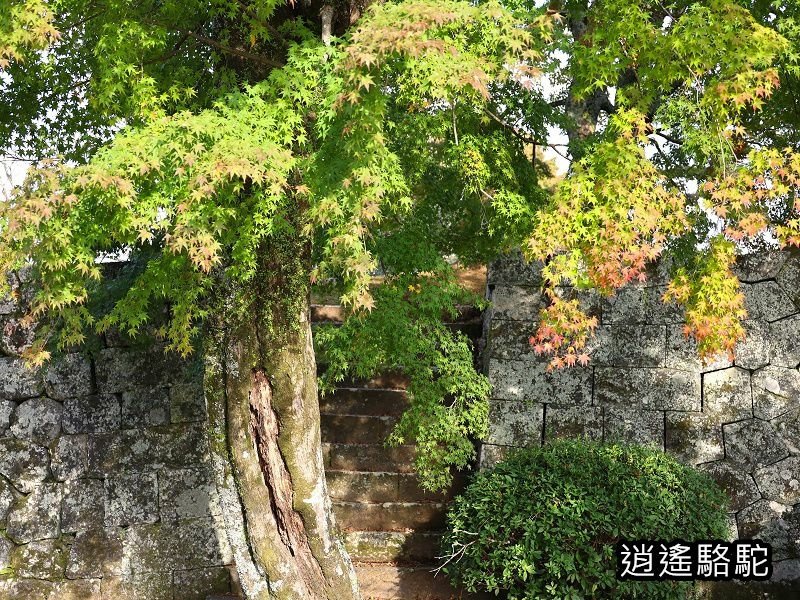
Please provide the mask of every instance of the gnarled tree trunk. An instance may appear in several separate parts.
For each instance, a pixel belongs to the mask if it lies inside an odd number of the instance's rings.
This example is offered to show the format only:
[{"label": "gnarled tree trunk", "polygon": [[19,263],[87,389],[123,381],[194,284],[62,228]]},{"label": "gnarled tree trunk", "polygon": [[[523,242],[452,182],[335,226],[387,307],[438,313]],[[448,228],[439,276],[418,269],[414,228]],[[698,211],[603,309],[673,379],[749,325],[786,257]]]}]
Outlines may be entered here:
[{"label": "gnarled tree trunk", "polygon": [[252,290],[230,290],[225,299],[228,309],[217,314],[217,331],[207,336],[204,384],[212,432],[212,453],[225,522],[243,589],[251,600],[357,600],[359,596],[354,570],[341,542],[336,536],[325,478],[321,444],[315,361],[309,318],[307,251],[294,241],[285,239],[262,249],[262,267]]}]

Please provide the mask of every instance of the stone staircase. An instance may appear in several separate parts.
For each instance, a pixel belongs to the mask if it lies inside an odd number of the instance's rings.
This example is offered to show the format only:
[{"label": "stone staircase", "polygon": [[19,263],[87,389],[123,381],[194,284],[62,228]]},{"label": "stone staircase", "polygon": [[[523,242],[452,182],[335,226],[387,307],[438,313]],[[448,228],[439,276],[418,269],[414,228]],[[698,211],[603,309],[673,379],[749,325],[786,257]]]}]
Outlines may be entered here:
[{"label": "stone staircase", "polygon": [[[464,476],[458,478],[451,489],[443,493],[429,493],[419,487],[413,469],[414,446],[386,447],[383,443],[407,405],[406,381],[400,374],[388,373],[366,381],[348,381],[320,401],[322,436],[328,486],[338,524],[343,533],[348,551],[356,564],[364,598],[379,600],[445,600],[470,597],[451,588],[442,574],[434,578],[431,569],[435,566],[448,501],[464,487]],[[481,314],[465,309],[450,327],[464,332],[476,344],[481,335]],[[342,314],[336,306],[312,306],[312,323],[339,322]]]}]

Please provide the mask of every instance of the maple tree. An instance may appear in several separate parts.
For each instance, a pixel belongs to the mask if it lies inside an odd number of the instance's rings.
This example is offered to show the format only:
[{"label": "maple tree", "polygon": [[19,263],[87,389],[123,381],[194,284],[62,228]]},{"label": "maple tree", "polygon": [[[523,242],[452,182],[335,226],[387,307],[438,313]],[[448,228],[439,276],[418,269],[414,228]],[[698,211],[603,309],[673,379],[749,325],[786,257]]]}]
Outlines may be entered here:
[{"label": "maple tree", "polygon": [[[486,433],[488,383],[474,368],[468,342],[439,323],[459,303],[481,301],[460,289],[444,256],[455,255],[462,264],[483,263],[520,245],[528,258],[541,260],[547,306],[531,343],[557,367],[590,361],[586,346],[596,322],[559,288],[565,282],[609,295],[630,282],[645,280],[647,264],[664,255],[675,265],[667,297],[687,307],[687,328],[704,356],[731,349],[742,333],[743,301],[730,268],[736,244],[800,243],[799,142],[796,115],[784,115],[797,96],[799,24],[797,3],[582,0],[558,2],[419,0],[381,4],[262,0],[11,0],[0,5],[0,137],[3,152],[36,163],[0,213],[0,270],[10,273],[28,266],[36,289],[29,316],[42,324],[27,358],[35,363],[113,327],[134,336],[149,326],[171,351],[204,355],[205,385],[217,475],[238,570],[248,598],[358,598],[353,570],[332,528],[320,447],[316,368],[308,316],[310,289],[335,290],[349,314],[342,328],[321,331],[316,342],[330,364],[321,381],[325,388],[348,375],[367,376],[386,366],[404,368],[410,377],[410,406],[392,437],[418,443],[416,465],[427,488],[447,485],[451,466],[464,467],[475,454],[470,439]],[[97,258],[124,253],[130,258],[123,287],[101,303],[103,272]],[[571,166],[557,185],[540,149],[548,146],[563,154]],[[565,130],[569,143],[560,147],[547,139],[552,126]],[[376,289],[371,282],[379,267],[386,278]]]}]

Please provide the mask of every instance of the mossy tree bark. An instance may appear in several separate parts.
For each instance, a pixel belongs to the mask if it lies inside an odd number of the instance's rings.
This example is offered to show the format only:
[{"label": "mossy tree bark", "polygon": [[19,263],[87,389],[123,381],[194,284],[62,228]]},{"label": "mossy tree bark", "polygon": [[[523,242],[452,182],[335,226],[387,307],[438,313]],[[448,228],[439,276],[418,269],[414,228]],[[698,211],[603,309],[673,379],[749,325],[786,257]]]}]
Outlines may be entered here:
[{"label": "mossy tree bark", "polygon": [[205,377],[205,390],[212,432],[212,451],[225,522],[243,589],[250,600],[356,600],[359,596],[354,570],[335,529],[326,485],[322,452],[315,362],[309,318],[307,244],[287,237],[269,242],[262,248],[255,285],[245,290],[225,290],[207,339]]}]

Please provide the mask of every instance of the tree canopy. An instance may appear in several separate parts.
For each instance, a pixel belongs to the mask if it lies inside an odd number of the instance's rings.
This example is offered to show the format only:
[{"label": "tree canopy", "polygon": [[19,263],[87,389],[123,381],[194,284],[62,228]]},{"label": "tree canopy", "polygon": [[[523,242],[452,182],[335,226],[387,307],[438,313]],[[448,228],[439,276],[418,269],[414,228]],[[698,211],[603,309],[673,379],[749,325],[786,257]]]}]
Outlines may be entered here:
[{"label": "tree canopy", "polygon": [[[610,295],[628,283],[645,280],[647,263],[666,256],[674,267],[666,298],[687,308],[687,328],[705,357],[731,349],[743,335],[744,301],[730,268],[737,246],[766,244],[800,245],[800,131],[798,124],[800,9],[797,2],[604,0],[524,1],[413,0],[338,8],[333,21],[323,5],[269,0],[9,0],[0,9],[0,152],[37,161],[25,183],[0,210],[0,271],[11,272],[30,264],[39,288],[31,307],[31,318],[49,317],[29,358],[41,362],[53,348],[81,344],[88,330],[121,329],[134,335],[155,317],[154,307],[167,302],[170,312],[155,328],[172,349],[185,354],[195,347],[214,287],[224,278],[247,290],[257,276],[256,248],[279,235],[305,236],[314,243],[310,282],[332,287],[352,313],[344,328],[319,335],[331,364],[328,382],[353,371],[363,375],[385,364],[404,366],[412,372],[412,408],[395,435],[413,437],[429,450],[419,466],[433,488],[446,483],[449,464],[463,465],[473,453],[467,437],[485,431],[487,383],[472,367],[466,341],[436,326],[442,311],[473,298],[458,289],[445,256],[455,255],[462,264],[484,263],[517,246],[531,260],[541,260],[548,303],[530,342],[558,368],[591,360],[584,347],[597,323],[557,290],[564,283]],[[98,257],[129,253],[136,267],[127,288],[99,310],[90,303],[102,276]],[[557,184],[542,148],[562,153],[570,168]],[[549,134],[556,127],[567,133],[568,143],[556,146]],[[387,281],[377,289],[370,284],[379,267]]]}]

